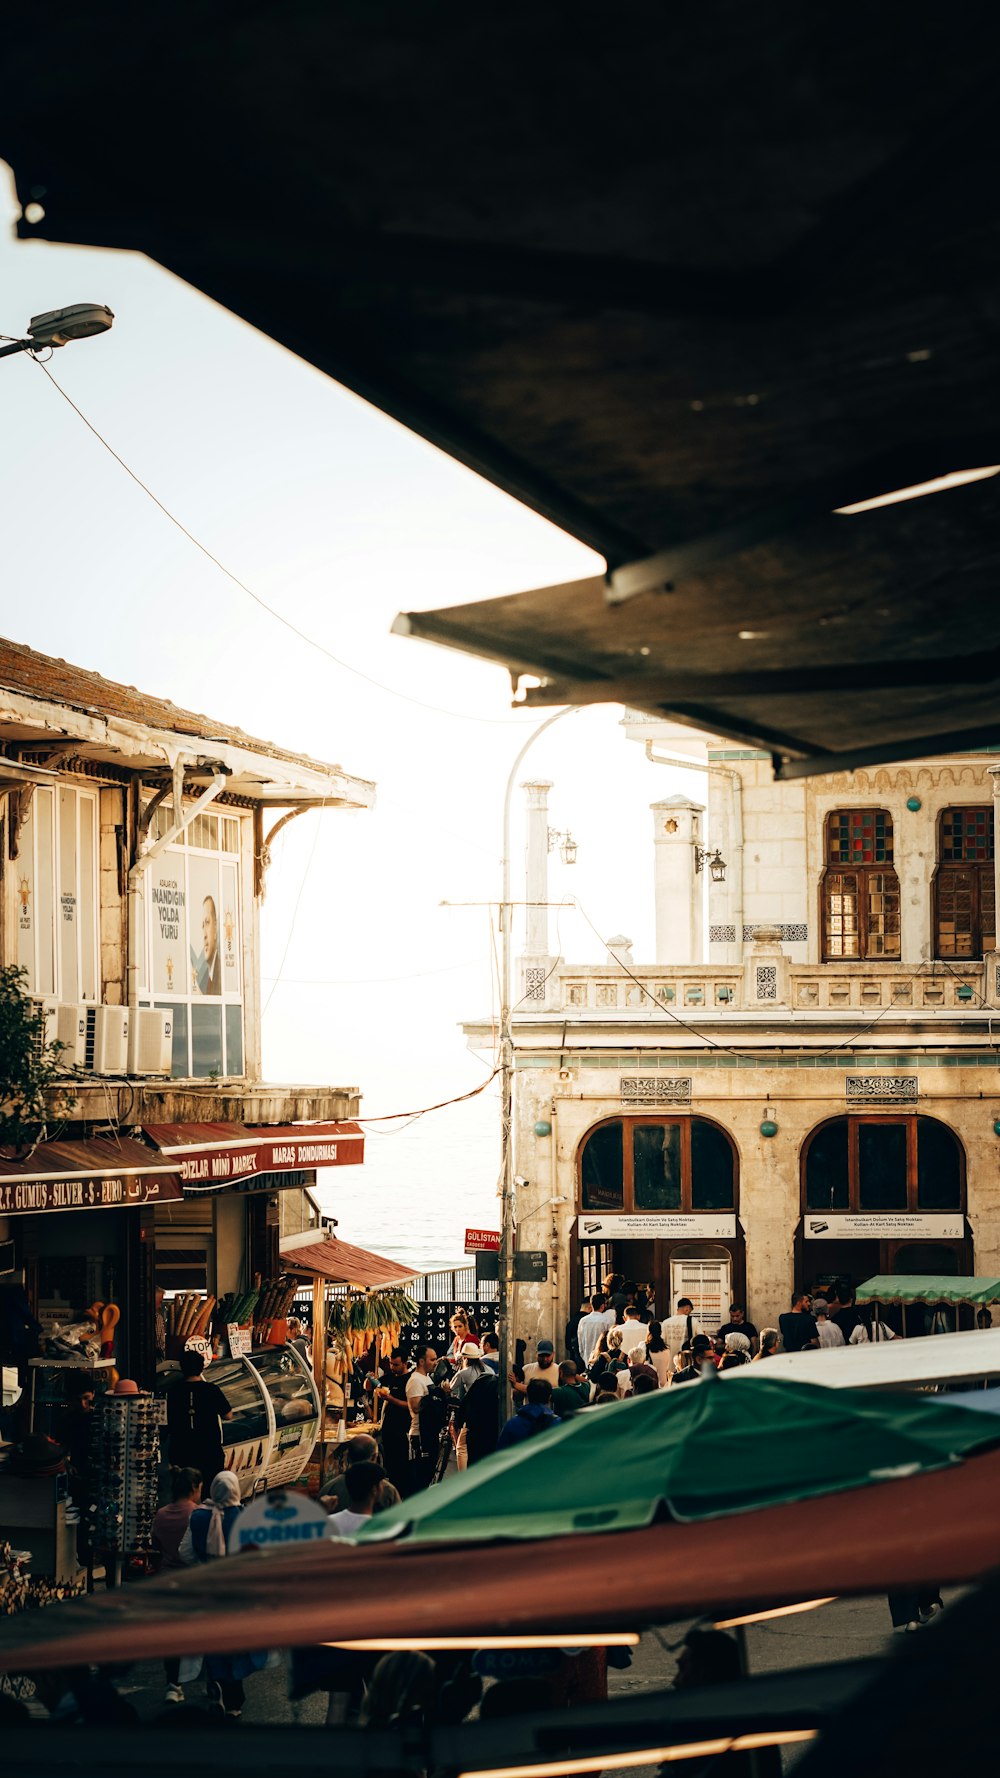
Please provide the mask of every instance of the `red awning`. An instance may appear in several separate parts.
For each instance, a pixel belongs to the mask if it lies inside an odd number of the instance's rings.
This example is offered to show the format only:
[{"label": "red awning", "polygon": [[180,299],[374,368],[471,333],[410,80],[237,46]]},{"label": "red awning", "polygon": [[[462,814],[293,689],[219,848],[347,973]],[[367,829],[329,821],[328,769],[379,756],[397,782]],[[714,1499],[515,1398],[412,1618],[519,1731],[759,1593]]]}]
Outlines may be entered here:
[{"label": "red awning", "polygon": [[330,1541],[298,1551],[254,1551],[229,1560],[0,1622],[0,1671],[113,1661],[288,1646],[347,1638],[614,1630],[837,1595],[857,1595],[915,1586],[973,1582],[1000,1563],[1000,1525],[994,1508],[1000,1484],[1000,1452],[994,1451],[947,1470],[692,1525],[666,1524],[614,1534],[584,1534],[533,1543],[527,1560],[522,1545],[465,1546],[378,1545],[367,1549]]},{"label": "red awning", "polygon": [[357,1122],[300,1123],[283,1126],[250,1126],[228,1123],[144,1124],[145,1133],[180,1172],[184,1185],[190,1189],[218,1187],[250,1181],[261,1175],[362,1163],[364,1158],[364,1134]]},{"label": "red awning", "polygon": [[177,1166],[138,1141],[128,1138],[95,1137],[85,1141],[61,1141],[38,1145],[24,1161],[0,1159],[0,1214],[122,1207],[181,1199],[183,1192]]},{"label": "red awning", "polygon": [[298,1244],[296,1236],[291,1238],[292,1245],[281,1247],[280,1259],[283,1272],[366,1288],[400,1283],[413,1279],[416,1270],[329,1236]]}]

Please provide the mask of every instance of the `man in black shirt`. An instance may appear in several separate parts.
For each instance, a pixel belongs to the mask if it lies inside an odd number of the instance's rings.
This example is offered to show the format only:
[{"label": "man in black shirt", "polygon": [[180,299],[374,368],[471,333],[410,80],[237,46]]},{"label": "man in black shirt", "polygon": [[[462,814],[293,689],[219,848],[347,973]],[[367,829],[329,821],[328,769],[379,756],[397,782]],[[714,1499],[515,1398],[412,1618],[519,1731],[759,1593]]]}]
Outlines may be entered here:
[{"label": "man in black shirt", "polygon": [[840,1294],[840,1305],[832,1315],[832,1319],[842,1332],[845,1343],[849,1344],[852,1336],[859,1324],[867,1328],[868,1318],[864,1312],[856,1306],[855,1290],[845,1288]]},{"label": "man in black shirt", "polygon": [[408,1367],[401,1349],[395,1348],[375,1385],[374,1400],[383,1404],[380,1431],[383,1463],[389,1479],[404,1498],[410,1490],[408,1445],[411,1421],[410,1409],[406,1394]]},{"label": "man in black shirt", "polygon": [[810,1308],[811,1299],[807,1292],[797,1291],[793,1294],[791,1311],[779,1316],[779,1327],[785,1352],[791,1353],[819,1347],[817,1324]]},{"label": "man in black shirt", "polygon": [[199,1352],[183,1351],[180,1360],[181,1377],[170,1383],[166,1392],[170,1463],[175,1467],[193,1467],[201,1471],[205,1491],[210,1489],[212,1479],[224,1468],[222,1421],[231,1418],[232,1412],[224,1391],[204,1379],[204,1358]]},{"label": "man in black shirt", "polygon": [[744,1309],[736,1303],[730,1305],[730,1320],[718,1330],[718,1334],[724,1339],[729,1333],[738,1332],[744,1335],[750,1340],[752,1354],[757,1351],[759,1343],[759,1334],[757,1328],[747,1320]]}]

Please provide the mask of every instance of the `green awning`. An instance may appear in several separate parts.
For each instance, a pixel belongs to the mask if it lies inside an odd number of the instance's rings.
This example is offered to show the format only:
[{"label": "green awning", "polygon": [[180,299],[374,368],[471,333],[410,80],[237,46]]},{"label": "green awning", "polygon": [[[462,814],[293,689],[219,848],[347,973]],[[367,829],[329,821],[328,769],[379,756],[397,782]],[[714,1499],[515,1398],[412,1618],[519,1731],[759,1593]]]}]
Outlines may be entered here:
[{"label": "green awning", "polygon": [[647,1526],[664,1506],[677,1521],[701,1520],[825,1494],[948,1466],[972,1451],[1000,1443],[1000,1426],[929,1397],[884,1393],[877,1396],[761,1377],[753,1388],[729,1388],[714,1372],[697,1383],[586,1410],[567,1423],[499,1454],[377,1516],[360,1536],[364,1543],[407,1534],[417,1540],[529,1539]]},{"label": "green awning", "polygon": [[880,1275],[870,1279],[859,1287],[856,1294],[857,1302],[875,1302],[901,1304],[911,1303],[982,1306],[1000,1301],[1000,1278],[983,1276],[923,1275],[897,1276]]}]

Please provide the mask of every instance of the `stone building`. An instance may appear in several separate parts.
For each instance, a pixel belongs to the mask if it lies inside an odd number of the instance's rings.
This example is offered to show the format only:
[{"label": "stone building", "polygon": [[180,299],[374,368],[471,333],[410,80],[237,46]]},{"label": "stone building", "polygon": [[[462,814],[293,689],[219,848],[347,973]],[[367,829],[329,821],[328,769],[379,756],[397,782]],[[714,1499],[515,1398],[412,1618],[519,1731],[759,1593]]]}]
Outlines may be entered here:
[{"label": "stone building", "polygon": [[[656,960],[634,960],[628,938],[611,937],[603,964],[580,966],[550,956],[545,909],[530,908],[515,1024],[517,1248],[548,1253],[546,1281],[516,1285],[517,1332],[562,1337],[566,1319],[610,1267],[653,1285],[659,1312],[683,1291],[721,1320],[730,1298],[745,1302],[756,1325],[773,1325],[794,1284],[863,1280],[878,1273],[1000,1272],[1000,1051],[1000,956],[996,949],[995,750],[777,784],[766,755],[630,713],[623,726],[650,758]],[[547,784],[527,784],[529,899],[546,901]],[[704,795],[655,797],[657,763],[696,769]],[[466,1027],[474,1041],[489,1038],[482,1021]]]}]

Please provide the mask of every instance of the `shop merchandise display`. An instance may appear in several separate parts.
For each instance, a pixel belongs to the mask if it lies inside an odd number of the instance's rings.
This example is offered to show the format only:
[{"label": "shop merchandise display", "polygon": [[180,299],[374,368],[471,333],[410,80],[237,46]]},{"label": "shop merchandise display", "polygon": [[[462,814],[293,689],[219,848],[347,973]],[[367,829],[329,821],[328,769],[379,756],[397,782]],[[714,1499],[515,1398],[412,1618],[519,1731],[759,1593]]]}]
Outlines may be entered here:
[{"label": "shop merchandise display", "polygon": [[180,1292],[166,1305],[168,1337],[181,1345],[189,1339],[206,1337],[216,1299],[212,1296],[205,1297],[199,1292]]},{"label": "shop merchandise display", "polygon": [[41,1336],[40,1344],[44,1355],[55,1360],[110,1359],[113,1355],[115,1335],[120,1319],[120,1309],[116,1303],[99,1301],[92,1304],[76,1322],[54,1323],[48,1333]]},{"label": "shop merchandise display", "polygon": [[260,1296],[260,1287],[256,1286],[247,1291],[227,1293],[218,1303],[215,1316],[215,1323],[217,1328],[224,1331],[229,1325],[244,1326],[250,1325]]},{"label": "shop merchandise display", "polygon": [[98,1401],[91,1439],[91,1541],[94,1548],[120,1555],[139,1555],[150,1550],[153,1520],[158,1504],[159,1429],[157,1404],[151,1397],[138,1394],[135,1383],[127,1393],[123,1381]]},{"label": "shop merchandise display", "polygon": [[260,1286],[259,1300],[254,1312],[253,1337],[254,1345],[261,1346],[269,1343],[276,1324],[287,1319],[298,1286],[296,1280],[281,1276],[274,1282],[263,1281]]},{"label": "shop merchandise display", "polygon": [[29,1571],[32,1558],[31,1551],[14,1549],[9,1542],[0,1541],[0,1616],[9,1617],[25,1610],[36,1609],[82,1594],[85,1589],[85,1577],[82,1573],[78,1581],[59,1583],[47,1578],[32,1578]]}]

